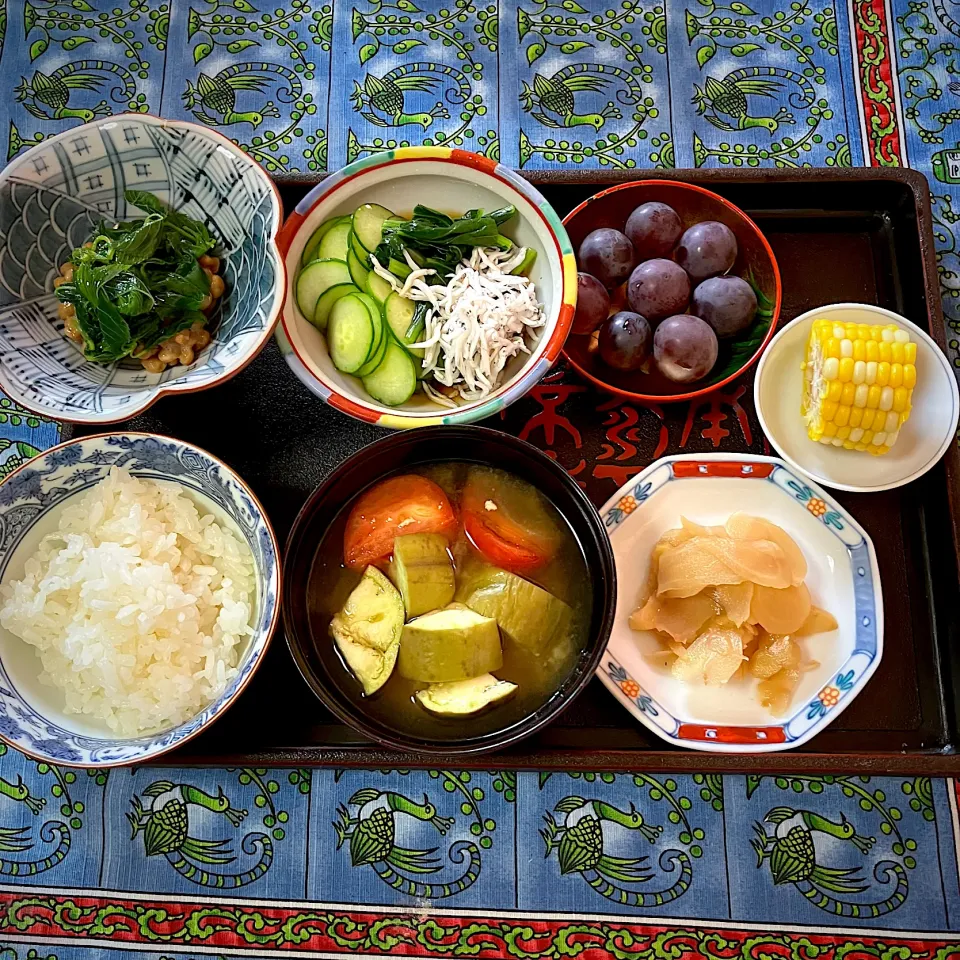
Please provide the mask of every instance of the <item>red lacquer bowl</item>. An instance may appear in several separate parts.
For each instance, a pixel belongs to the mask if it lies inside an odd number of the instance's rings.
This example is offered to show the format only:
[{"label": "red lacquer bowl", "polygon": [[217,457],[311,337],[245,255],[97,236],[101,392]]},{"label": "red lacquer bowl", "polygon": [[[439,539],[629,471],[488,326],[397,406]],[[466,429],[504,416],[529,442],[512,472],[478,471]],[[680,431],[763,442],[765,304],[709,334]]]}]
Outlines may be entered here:
[{"label": "red lacquer bowl", "polygon": [[[642,180],[615,186],[602,191],[580,204],[564,218],[563,222],[576,252],[587,234],[600,227],[612,227],[622,230],[631,211],[644,202],[657,201],[669,204],[677,211],[685,228],[703,220],[717,220],[729,226],[737,238],[738,256],[730,274],[752,280],[772,305],[772,316],[761,341],[741,362],[734,360],[737,338],[721,339],[718,359],[713,370],[703,380],[690,383],[674,383],[653,369],[651,373],[617,371],[603,363],[595,348],[595,336],[569,335],[563,353],[580,374],[604,389],[641,403],[661,403],[692,399],[724,386],[748,369],[758,358],[774,335],[781,304],[781,283],[779,270],[772,249],[758,227],[743,211],[717,194],[696,185],[666,180]],[[614,296],[613,301],[617,309],[629,309],[626,305],[620,305]]]}]

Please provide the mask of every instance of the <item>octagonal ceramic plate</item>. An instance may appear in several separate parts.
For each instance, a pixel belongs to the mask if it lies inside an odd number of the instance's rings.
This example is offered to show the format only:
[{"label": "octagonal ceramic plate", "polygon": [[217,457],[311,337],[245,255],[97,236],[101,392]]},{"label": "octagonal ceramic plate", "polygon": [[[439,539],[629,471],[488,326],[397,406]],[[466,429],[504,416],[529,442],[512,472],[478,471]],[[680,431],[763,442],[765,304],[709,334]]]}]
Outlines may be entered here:
[{"label": "octagonal ceramic plate", "polygon": [[[881,660],[883,645],[883,605],[876,556],[871,539],[848,513],[816,485],[778,459],[760,456],[715,454],[668,457],[655,462],[620,489],[600,511],[613,545],[619,586],[614,628],[598,676],[631,714],[665,741],[691,749],[730,753],[771,752],[800,746],[833,721],[863,688]],[[769,520],[784,528],[802,549],[808,565],[807,584],[815,604],[831,612],[839,622],[835,631],[803,638],[804,654],[820,665],[804,674],[786,716],[774,717],[757,701],[756,680],[746,677],[718,687],[682,683],[648,659],[662,647],[652,632],[630,630],[627,619],[639,602],[646,586],[651,550],[664,531],[679,526],[681,516],[705,525],[721,524],[737,510]]]}]

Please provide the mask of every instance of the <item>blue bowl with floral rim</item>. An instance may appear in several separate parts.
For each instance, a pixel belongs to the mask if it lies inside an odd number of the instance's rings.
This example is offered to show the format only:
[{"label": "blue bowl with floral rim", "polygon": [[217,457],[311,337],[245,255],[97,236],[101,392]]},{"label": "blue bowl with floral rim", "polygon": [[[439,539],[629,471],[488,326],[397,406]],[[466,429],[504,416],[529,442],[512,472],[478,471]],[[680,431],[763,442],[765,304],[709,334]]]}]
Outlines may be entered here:
[{"label": "blue bowl with floral rim", "polygon": [[[229,379],[251,362],[272,335],[282,306],[286,278],[276,242],[282,216],[280,196],[264,169],[222,135],[198,124],[129,114],[100,119],[44,140],[0,170],[0,388],[23,407],[54,419],[103,425],[131,418],[165,395],[201,391]],[[213,340],[190,366],[170,366],[162,374],[150,374],[134,360],[106,365],[85,361],[80,347],[65,337],[52,282],[74,248],[87,241],[100,219],[134,219],[145,214],[123,200],[127,189],[147,191],[191,217],[204,221],[217,240],[227,290],[212,318]]]},{"label": "blue bowl with floral rim", "polygon": [[112,466],[126,467],[134,476],[179,483],[204,512],[211,512],[245,540],[253,554],[257,591],[253,615],[253,632],[239,658],[236,676],[228,683],[222,694],[192,719],[171,729],[132,738],[118,737],[101,722],[64,711],[62,696],[55,688],[39,684],[40,660],[32,648],[0,627],[0,739],[36,759],[70,766],[105,767],[149,761],[187,741],[220,716],[240,694],[262,661],[279,616],[280,565],[279,550],[269,519],[249,487],[226,465],[198,447],[164,436],[141,433],[115,433],[84,437],[56,446],[27,462],[0,484],[0,584],[22,576],[25,561],[34,553],[42,537],[56,528],[59,511],[106,476]]}]

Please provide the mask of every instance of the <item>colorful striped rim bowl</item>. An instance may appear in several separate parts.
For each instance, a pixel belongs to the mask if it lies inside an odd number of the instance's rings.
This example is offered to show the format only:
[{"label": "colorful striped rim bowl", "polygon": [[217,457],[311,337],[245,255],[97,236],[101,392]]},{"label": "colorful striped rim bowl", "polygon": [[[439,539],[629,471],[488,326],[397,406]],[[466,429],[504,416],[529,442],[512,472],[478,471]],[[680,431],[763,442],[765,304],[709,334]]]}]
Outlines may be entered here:
[{"label": "colorful striped rim bowl", "polygon": [[[277,339],[290,367],[309,389],[337,409],[357,419],[391,428],[467,423],[493,415],[524,395],[549,369],[559,356],[571,325],[576,295],[575,264],[569,240],[557,214],[536,190],[513,171],[480,155],[450,148],[409,147],[364,157],[326,178],[306,196],[288,218],[279,235],[279,245],[288,269],[286,298]],[[295,301],[294,284],[303,249],[314,230],[329,217],[348,214],[365,202],[374,202],[400,213],[410,213],[418,202],[457,215],[473,208],[492,209],[513,203],[519,214],[505,226],[505,232],[519,244],[536,250],[536,261],[530,273],[547,318],[529,354],[522,354],[508,363],[499,388],[481,401],[465,402],[455,410],[439,406],[420,391],[403,405],[389,407],[368,396],[359,379],[336,370],[330,358],[324,335],[303,316]]]},{"label": "colorful striped rim bowl", "polygon": [[[718,358],[711,372],[701,380],[688,383],[672,382],[654,369],[650,373],[619,371],[602,362],[596,348],[596,336],[575,335],[568,338],[563,353],[578,372],[598,386],[635,402],[646,403],[674,402],[696,398],[726,385],[755,363],[774,335],[781,306],[781,278],[774,253],[760,229],[742,210],[719,195],[700,186],[677,181],[650,179],[615,185],[593,195],[573,209],[563,221],[576,251],[589,232],[603,226],[623,230],[629,213],[643,203],[656,201],[668,204],[676,210],[685,229],[700,221],[715,220],[726,224],[736,236],[738,247],[737,259],[728,274],[746,279],[766,297],[768,314],[759,314],[752,325],[735,337],[721,339]],[[621,287],[612,298],[614,303],[623,303]]]}]

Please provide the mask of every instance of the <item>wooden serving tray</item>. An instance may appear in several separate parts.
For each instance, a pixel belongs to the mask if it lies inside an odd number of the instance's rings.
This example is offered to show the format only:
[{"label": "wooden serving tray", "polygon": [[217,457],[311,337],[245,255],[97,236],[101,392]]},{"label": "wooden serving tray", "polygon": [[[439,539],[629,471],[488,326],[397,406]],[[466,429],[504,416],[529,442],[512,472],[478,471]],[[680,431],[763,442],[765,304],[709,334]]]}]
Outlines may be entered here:
[{"label": "wooden serving tray", "polygon": [[[958,451],[956,445],[926,477],[897,490],[865,495],[836,494],[874,539],[886,600],[883,662],[864,691],[827,730],[799,750],[750,758],[672,749],[632,720],[596,680],[556,723],[509,752],[469,760],[470,766],[500,768],[738,771],[749,769],[944,774],[960,771],[956,701],[958,686],[957,544]],[[872,302],[908,316],[945,346],[927,183],[922,174],[904,170],[697,170],[656,173],[656,177],[700,184],[730,199],[756,220],[776,252],[783,280],[782,323],[823,302]],[[249,368],[222,387],[194,396],[167,398],[123,427],[172,434],[199,445],[224,459],[249,482],[270,514],[282,542],[307,495],[336,464],[385,432],[341,415],[317,399],[293,376],[273,342]],[[753,411],[753,371],[705,399],[644,409],[597,391],[561,364],[534,391],[489,423],[549,450],[583,485],[598,507],[628,478],[666,452],[771,452]],[[297,672],[279,632],[260,671],[230,711],[208,731],[165,758],[165,762],[266,766],[280,764],[391,767],[436,766],[437,758],[393,753],[371,745],[335,719],[320,705]],[[553,172],[525,173],[562,215],[605,186],[637,178],[637,173]],[[291,178],[280,183],[288,211],[317,179]]]}]

